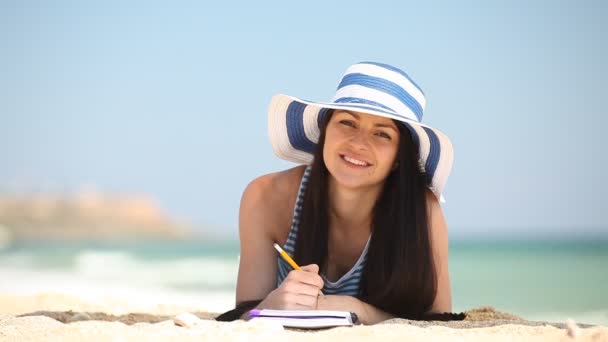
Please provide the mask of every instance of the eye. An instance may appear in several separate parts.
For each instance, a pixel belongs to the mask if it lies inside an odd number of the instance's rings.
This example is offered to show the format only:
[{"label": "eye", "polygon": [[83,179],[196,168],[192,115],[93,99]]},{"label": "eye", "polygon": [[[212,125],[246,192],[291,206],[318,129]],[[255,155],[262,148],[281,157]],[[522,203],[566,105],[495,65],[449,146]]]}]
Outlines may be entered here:
[{"label": "eye", "polygon": [[355,126],[354,122],[353,122],[349,120],[340,120],[339,122],[340,124],[352,127],[356,127]]},{"label": "eye", "polygon": [[384,132],[377,132],[376,135],[383,138],[390,140],[392,139],[390,135]]}]

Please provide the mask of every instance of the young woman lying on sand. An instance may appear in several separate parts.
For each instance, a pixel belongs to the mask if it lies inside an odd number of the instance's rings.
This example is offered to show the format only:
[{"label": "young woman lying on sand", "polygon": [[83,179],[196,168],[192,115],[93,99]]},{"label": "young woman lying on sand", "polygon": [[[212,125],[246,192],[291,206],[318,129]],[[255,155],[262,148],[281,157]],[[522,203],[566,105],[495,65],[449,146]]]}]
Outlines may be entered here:
[{"label": "young woman lying on sand", "polygon": [[[352,66],[345,72],[332,103],[315,103],[283,95],[274,96],[269,107],[269,132],[274,151],[279,157],[305,165],[259,177],[250,183],[243,193],[240,210],[240,261],[236,294],[237,308],[346,310],[355,312],[363,324],[371,324],[393,317],[421,319],[430,313],[451,312],[451,296],[448,266],[448,240],[446,226],[439,200],[452,165],[452,145],[444,134],[420,123],[425,103],[424,92],[402,71],[386,64],[364,62]],[[276,241],[303,268],[295,271],[277,253],[273,246]]]}]

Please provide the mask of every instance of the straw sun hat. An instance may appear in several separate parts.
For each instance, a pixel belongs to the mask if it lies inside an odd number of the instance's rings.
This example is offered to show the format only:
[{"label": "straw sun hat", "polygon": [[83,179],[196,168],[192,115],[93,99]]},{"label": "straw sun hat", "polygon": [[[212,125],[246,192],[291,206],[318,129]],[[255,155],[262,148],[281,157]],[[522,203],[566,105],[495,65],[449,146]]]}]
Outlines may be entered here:
[{"label": "straw sun hat", "polygon": [[342,109],[356,111],[386,117],[403,123],[411,132],[414,143],[418,146],[420,154],[419,166],[431,180],[429,187],[440,201],[444,201],[442,194],[453,163],[453,147],[448,137],[438,130],[421,123],[426,102],[424,94],[418,85],[403,71],[390,65],[372,62],[363,62],[349,66],[338,86],[332,102],[312,102],[281,94],[274,95],[271,100],[268,112],[268,125],[270,140],[275,154],[280,158],[297,163],[308,164],[312,163],[314,150],[320,134],[319,126],[325,113],[330,109]]}]

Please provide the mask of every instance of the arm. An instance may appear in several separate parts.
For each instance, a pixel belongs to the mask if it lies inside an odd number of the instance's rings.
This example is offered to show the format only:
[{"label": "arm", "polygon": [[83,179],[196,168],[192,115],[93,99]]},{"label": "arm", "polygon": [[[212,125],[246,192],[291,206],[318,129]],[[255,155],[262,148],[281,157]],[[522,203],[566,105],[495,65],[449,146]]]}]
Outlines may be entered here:
[{"label": "arm", "polygon": [[429,232],[435,267],[437,274],[437,293],[430,312],[443,313],[452,311],[450,277],[448,267],[448,238],[447,227],[441,207],[435,195],[429,191],[427,194],[427,207],[429,211]]},{"label": "arm", "polygon": [[[281,227],[288,227],[295,195],[289,188],[290,181],[288,173],[278,173],[260,177],[249,184],[242,197],[239,216],[240,258],[236,295],[237,305],[245,301],[262,300],[256,307],[274,309],[310,309],[316,306],[318,290],[323,287],[323,281],[318,275],[318,265],[308,265],[297,271],[291,271],[280,287],[276,289],[277,259],[277,253],[271,245],[275,242],[281,242]],[[285,199],[293,197],[291,201]]]},{"label": "arm", "polygon": [[266,208],[269,198],[264,198],[265,191],[271,180],[268,175],[256,179],[249,184],[242,195],[239,213],[239,225],[240,257],[236,293],[236,303],[252,300],[259,300],[265,298],[275,287],[277,266],[276,261],[276,256],[272,247],[273,238],[268,227],[273,227],[272,216],[266,214]]},{"label": "arm", "polygon": [[327,295],[325,296],[319,297],[317,304],[317,310],[324,310],[349,311],[356,313],[361,323],[367,325],[374,324],[396,317],[374,306],[364,302],[355,297],[344,295]]}]

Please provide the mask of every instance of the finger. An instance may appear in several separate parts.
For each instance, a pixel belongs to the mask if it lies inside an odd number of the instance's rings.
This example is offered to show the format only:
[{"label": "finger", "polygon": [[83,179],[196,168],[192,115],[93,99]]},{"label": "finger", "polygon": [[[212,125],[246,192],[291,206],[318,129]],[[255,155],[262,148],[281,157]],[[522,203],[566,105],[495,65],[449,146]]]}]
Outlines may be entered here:
[{"label": "finger", "polygon": [[[305,283],[317,286],[320,288],[324,287],[323,280],[319,274],[315,272],[308,271],[304,269],[294,270],[290,271],[287,275],[288,278],[295,279],[304,283]],[[308,270],[315,270],[315,268],[308,268]],[[317,269],[318,271],[318,266],[315,265]],[[311,265],[306,265],[309,266]]]},{"label": "finger", "polygon": [[323,279],[317,274],[313,274],[312,272],[308,272],[301,270],[292,270],[288,275],[287,279],[315,286],[319,289],[323,289],[324,285]]},{"label": "finger", "polygon": [[287,302],[292,303],[292,305],[299,305],[305,307],[309,309],[312,308],[316,308],[317,298],[318,298],[316,294],[311,296],[312,295],[298,294],[289,294],[285,297],[287,298]]},{"label": "finger", "polygon": [[286,280],[283,284],[283,291],[289,293],[301,294],[306,295],[315,296],[313,295],[318,295],[320,289],[317,285],[313,285],[295,280]]},{"label": "finger", "polygon": [[302,270],[313,273],[318,274],[319,272],[319,266],[316,264],[310,264],[308,265],[302,266],[301,269]]},{"label": "finger", "polygon": [[306,265],[303,267],[301,269],[310,273],[313,273],[318,276],[313,278],[313,280],[318,287],[319,285],[319,289],[321,289],[324,287],[324,283],[323,279],[319,276],[319,266],[316,264],[308,264],[310,265]]},{"label": "finger", "polygon": [[315,309],[317,305],[316,306],[318,296],[312,296],[300,295],[296,303],[300,305],[305,306],[310,309]]}]

